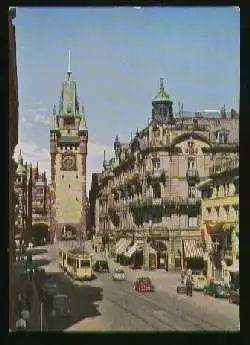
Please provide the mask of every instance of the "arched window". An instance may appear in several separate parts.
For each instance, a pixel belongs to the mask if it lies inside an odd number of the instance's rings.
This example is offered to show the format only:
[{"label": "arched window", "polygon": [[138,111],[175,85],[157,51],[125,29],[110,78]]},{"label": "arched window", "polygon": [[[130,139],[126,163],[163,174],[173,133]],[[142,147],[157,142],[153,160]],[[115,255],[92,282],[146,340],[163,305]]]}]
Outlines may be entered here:
[{"label": "arched window", "polygon": [[156,184],[158,185],[153,186],[153,198],[161,198],[161,188],[160,184]]}]

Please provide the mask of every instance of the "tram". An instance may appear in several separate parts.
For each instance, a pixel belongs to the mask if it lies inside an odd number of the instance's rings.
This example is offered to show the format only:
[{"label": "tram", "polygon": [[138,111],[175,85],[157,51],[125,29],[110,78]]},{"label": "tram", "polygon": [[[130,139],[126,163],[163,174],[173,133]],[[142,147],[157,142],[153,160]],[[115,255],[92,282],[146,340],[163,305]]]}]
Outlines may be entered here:
[{"label": "tram", "polygon": [[91,254],[87,252],[85,252],[81,249],[76,248],[74,249],[70,249],[66,251],[61,250],[61,254],[59,253],[59,262],[61,262],[63,268],[67,273],[69,276],[76,280],[91,280],[94,278],[93,265],[93,260]]},{"label": "tram", "polygon": [[64,271],[68,270],[67,269],[67,249],[59,248],[59,268],[63,270]]}]

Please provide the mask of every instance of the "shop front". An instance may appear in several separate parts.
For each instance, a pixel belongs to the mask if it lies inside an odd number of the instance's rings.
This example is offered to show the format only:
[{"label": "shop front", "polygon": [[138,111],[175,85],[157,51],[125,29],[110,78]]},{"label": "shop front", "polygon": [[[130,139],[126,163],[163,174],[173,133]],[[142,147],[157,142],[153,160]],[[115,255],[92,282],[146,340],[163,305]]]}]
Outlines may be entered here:
[{"label": "shop front", "polygon": [[168,263],[167,246],[166,241],[164,241],[160,239],[154,239],[149,242],[149,243],[152,249],[153,248],[155,250],[156,254],[156,269],[161,269],[168,270]]},{"label": "shop front", "polygon": [[200,241],[199,240],[189,239],[185,239],[187,240],[182,240],[182,251],[184,267],[189,268],[190,268],[194,271],[201,271],[203,274],[204,272],[205,265],[204,260],[204,251]]}]

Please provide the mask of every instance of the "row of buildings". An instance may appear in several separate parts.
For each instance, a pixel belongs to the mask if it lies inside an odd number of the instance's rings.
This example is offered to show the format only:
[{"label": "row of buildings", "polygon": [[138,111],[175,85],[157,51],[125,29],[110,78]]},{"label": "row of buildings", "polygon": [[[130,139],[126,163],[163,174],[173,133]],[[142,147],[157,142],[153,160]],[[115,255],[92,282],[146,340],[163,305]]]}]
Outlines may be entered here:
[{"label": "row of buildings", "polygon": [[[140,240],[144,240],[144,266],[149,267],[148,253],[153,250],[157,255],[157,267],[176,269],[181,267],[191,259],[197,258],[197,265],[204,265],[205,250],[201,235],[202,224],[208,220],[215,220],[213,209],[207,219],[204,215],[202,203],[206,193],[204,189],[208,180],[213,184],[217,167],[225,165],[235,164],[239,156],[239,116],[233,108],[229,114],[222,108],[220,117],[205,117],[198,113],[191,117],[175,116],[173,112],[173,103],[164,88],[162,79],[159,91],[152,102],[152,117],[147,127],[142,130],[138,130],[128,143],[121,143],[117,135],[114,142],[114,156],[108,161],[104,154],[103,172],[92,174],[92,185],[89,193],[91,228],[95,230],[95,237],[101,237],[103,242],[110,242],[111,238],[123,239],[124,246],[118,251],[128,253],[127,249],[131,243]],[[237,189],[230,188],[230,192],[237,199]],[[234,208],[225,204],[228,213],[233,212]],[[130,256],[135,252],[129,249]],[[220,218],[224,223],[229,220]],[[223,206],[219,206],[222,213]]]},{"label": "row of buildings", "polygon": [[14,229],[16,245],[18,246],[22,243],[26,244],[30,241],[41,244],[45,239],[50,240],[49,236],[51,223],[51,211],[52,194],[50,190],[50,186],[48,184],[45,172],[41,173],[39,171],[38,162],[36,167],[32,167],[32,164],[28,164],[24,162],[21,152],[20,152],[16,166],[16,170],[14,188],[16,198],[16,202],[14,206],[15,213],[14,216],[15,221],[14,225]]},{"label": "row of buildings", "polygon": [[15,173],[15,163],[13,157],[15,150],[15,148],[18,143],[18,118],[19,120],[18,108],[19,104],[18,99],[18,81],[17,76],[16,53],[16,43],[15,26],[14,22],[16,15],[16,10],[14,7],[10,7],[9,10],[8,27],[9,25],[9,114],[9,162],[9,246],[8,250],[9,254],[9,308],[9,324],[11,325],[14,318],[13,295],[14,285],[13,266],[15,258],[14,241],[14,218],[15,206],[16,200],[14,191]]}]

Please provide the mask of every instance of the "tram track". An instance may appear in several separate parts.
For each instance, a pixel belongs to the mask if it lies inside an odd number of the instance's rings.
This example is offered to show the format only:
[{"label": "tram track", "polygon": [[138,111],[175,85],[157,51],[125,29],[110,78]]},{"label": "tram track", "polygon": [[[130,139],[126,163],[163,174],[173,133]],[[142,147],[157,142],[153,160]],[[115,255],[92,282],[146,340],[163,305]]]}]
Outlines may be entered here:
[{"label": "tram track", "polygon": [[[127,296],[135,297],[146,302],[146,305],[158,308],[158,310],[162,311],[171,318],[173,318],[177,319],[176,321],[177,323],[179,319],[180,320],[190,326],[193,327],[193,330],[196,330],[197,328],[201,330],[215,330],[220,331],[224,330],[216,325],[193,314],[192,314],[185,312],[185,314],[178,314],[174,312],[168,311],[170,310],[164,307],[158,302],[141,293],[137,293],[133,288],[129,291],[126,289],[122,288],[122,286],[119,286],[119,292],[123,292],[123,298]],[[171,325],[167,322],[165,322],[166,326],[170,327],[174,330],[179,330],[172,323]],[[158,318],[161,323],[163,323],[163,320],[162,320]],[[154,315],[154,318],[157,319],[157,315]],[[145,308],[144,313],[147,312]],[[153,297],[153,295],[150,296]]]}]

